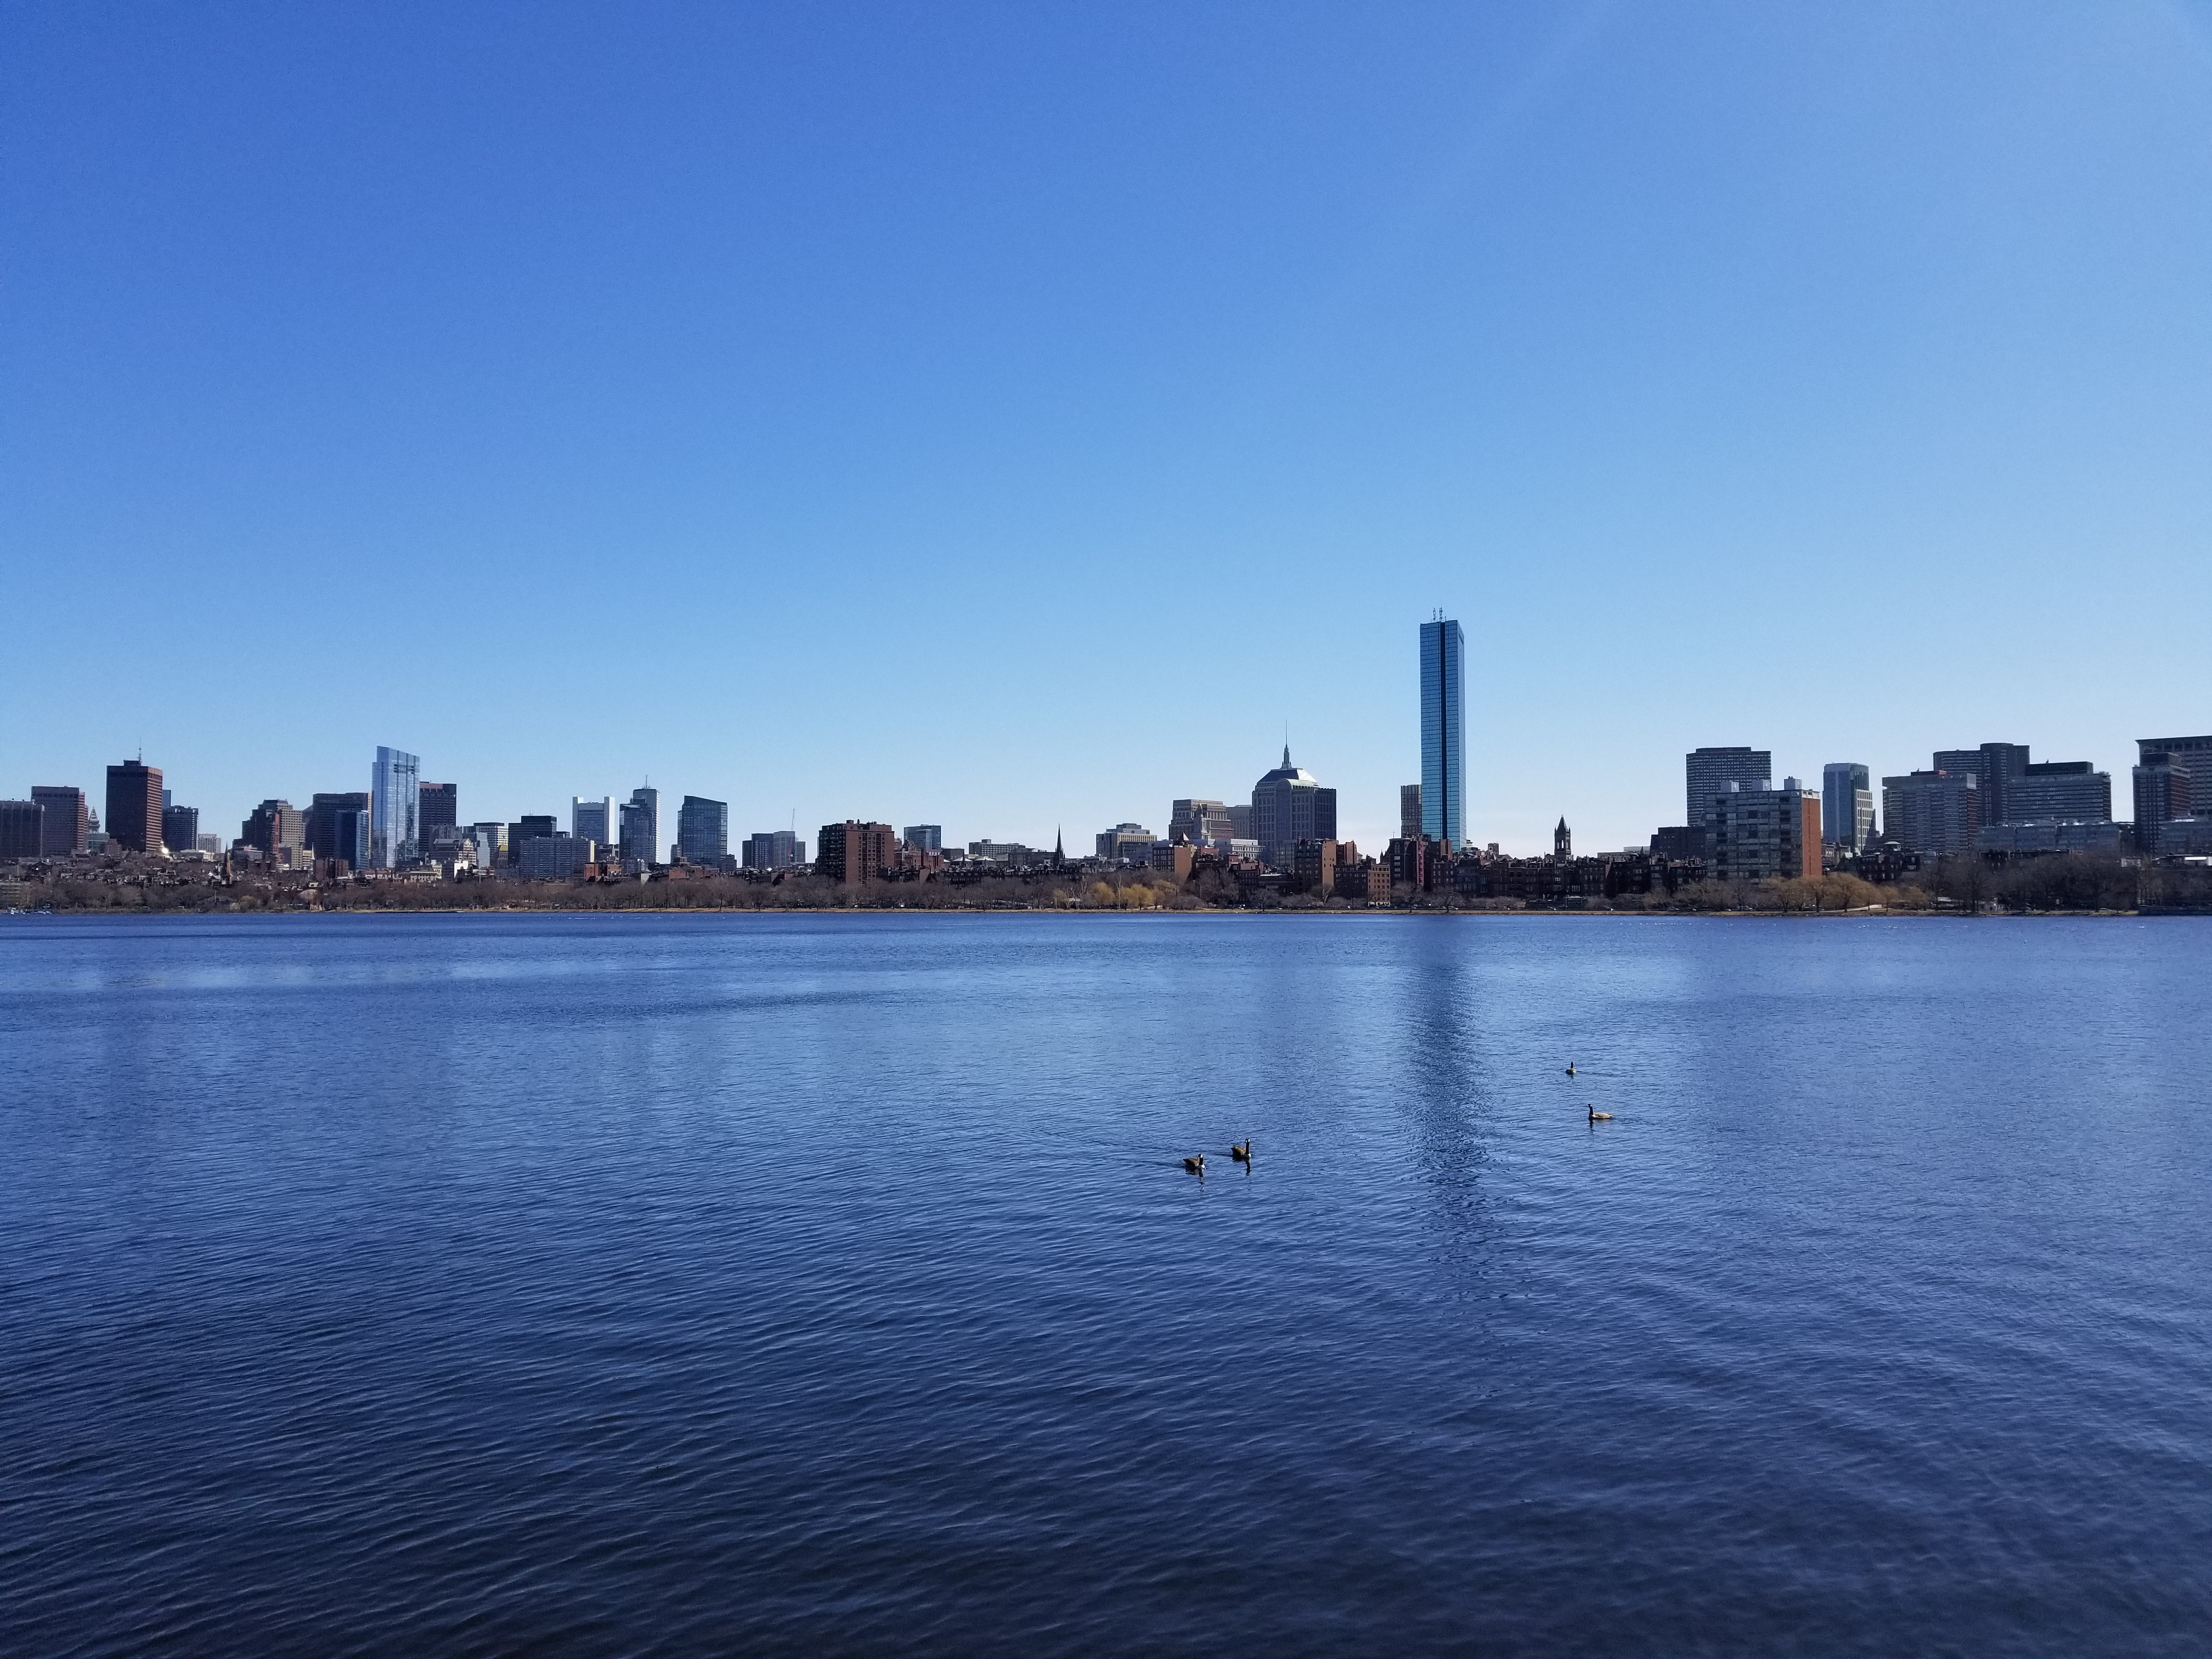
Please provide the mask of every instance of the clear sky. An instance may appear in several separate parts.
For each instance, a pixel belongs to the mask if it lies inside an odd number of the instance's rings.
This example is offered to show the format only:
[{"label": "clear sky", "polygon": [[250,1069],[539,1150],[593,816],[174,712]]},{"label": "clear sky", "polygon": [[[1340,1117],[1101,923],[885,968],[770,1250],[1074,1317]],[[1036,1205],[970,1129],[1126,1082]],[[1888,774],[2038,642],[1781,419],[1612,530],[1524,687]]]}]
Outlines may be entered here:
[{"label": "clear sky", "polygon": [[1533,852],[1564,812],[1584,849],[1626,844],[1680,818],[1685,749],[1747,742],[1809,781],[1840,758],[1894,772],[1990,738],[2126,771],[2135,737],[2212,729],[2212,9],[2198,5],[10,5],[0,13],[0,789],[82,781],[140,749],[226,838],[258,799],[364,787],[375,744],[412,749],[472,819],[553,811],[641,782],[730,800],[735,833],[852,816],[1075,847],[1124,817],[1162,831],[1174,795],[1243,799],[1282,747],[1340,792],[1342,830],[1368,847],[1395,833],[1397,785],[1418,777],[1417,623],[1440,606],[1468,628],[1471,835]]}]

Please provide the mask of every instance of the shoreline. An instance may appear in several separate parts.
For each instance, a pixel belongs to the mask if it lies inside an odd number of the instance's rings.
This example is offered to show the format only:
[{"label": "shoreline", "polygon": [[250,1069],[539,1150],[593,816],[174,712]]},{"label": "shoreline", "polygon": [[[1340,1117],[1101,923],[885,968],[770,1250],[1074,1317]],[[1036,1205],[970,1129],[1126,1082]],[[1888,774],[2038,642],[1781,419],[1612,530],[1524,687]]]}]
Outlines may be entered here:
[{"label": "shoreline", "polygon": [[1540,907],[1510,909],[1438,908],[1434,909],[1211,907],[1058,907],[854,906],[387,907],[351,906],[245,909],[146,908],[118,906],[0,911],[0,921],[100,918],[199,920],[324,916],[362,917],[661,916],[738,917],[808,916],[885,917],[946,916],[1048,916],[1127,920],[1173,917],[1232,917],[1261,919],[1382,920],[1547,918],[1638,921],[1721,920],[1786,921],[2045,920],[2049,919],[2151,919],[2212,915],[2212,911],[2179,908],[1965,912],[1955,908],[1866,908],[1849,910],[1672,909],[1662,910]]}]

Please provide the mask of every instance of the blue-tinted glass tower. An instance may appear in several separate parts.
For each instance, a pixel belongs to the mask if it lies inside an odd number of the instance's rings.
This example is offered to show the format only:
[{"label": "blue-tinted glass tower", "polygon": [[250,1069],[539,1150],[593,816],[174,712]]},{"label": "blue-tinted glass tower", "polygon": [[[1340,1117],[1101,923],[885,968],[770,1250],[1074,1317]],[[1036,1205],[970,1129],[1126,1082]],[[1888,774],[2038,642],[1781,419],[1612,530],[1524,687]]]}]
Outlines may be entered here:
[{"label": "blue-tinted glass tower", "polygon": [[372,769],[368,867],[392,871],[412,862],[419,854],[419,758],[414,755],[386,746],[379,746]]},{"label": "blue-tinted glass tower", "polygon": [[1464,775],[1464,707],[1462,684],[1463,635],[1458,622],[1438,617],[1420,626],[1422,773],[1421,813],[1422,834],[1456,848],[1463,843]]}]

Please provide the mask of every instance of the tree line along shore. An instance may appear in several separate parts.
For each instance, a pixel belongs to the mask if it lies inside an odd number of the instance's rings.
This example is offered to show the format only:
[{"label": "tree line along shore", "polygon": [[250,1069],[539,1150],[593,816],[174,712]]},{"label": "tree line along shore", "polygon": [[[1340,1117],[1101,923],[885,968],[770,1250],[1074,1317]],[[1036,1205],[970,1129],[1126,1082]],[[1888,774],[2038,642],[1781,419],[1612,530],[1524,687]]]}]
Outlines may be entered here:
[{"label": "tree line along shore", "polygon": [[1995,865],[1977,858],[1948,859],[1879,884],[1844,872],[1811,878],[1695,882],[1669,892],[1571,895],[1536,901],[1401,889],[1388,902],[1247,888],[1211,873],[1185,879],[1146,871],[1012,875],[961,883],[884,881],[843,884],[799,872],[766,881],[716,874],[678,880],[416,882],[368,879],[332,884],[248,877],[227,880],[176,867],[52,872],[0,882],[0,908],[58,913],[179,913],[603,911],[1228,911],[1255,912],[1743,914],[1752,915],[2212,913],[2212,867],[2069,854]]}]

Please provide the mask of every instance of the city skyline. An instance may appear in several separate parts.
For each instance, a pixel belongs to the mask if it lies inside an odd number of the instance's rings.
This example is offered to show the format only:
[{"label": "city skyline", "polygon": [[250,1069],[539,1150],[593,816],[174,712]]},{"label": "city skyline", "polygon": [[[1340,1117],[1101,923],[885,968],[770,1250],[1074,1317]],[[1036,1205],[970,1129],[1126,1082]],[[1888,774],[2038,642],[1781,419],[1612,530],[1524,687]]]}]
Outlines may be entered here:
[{"label": "city skyline", "polygon": [[[1709,743],[1771,749],[1779,776],[1850,758],[1888,775],[1993,733],[2122,774],[2140,731],[2206,729],[2189,653],[2141,652],[2129,621],[2148,596],[2191,637],[2211,608],[2212,289],[2212,65],[2201,12],[2127,5],[2033,18],[2010,13],[1284,12],[1256,29],[1228,13],[871,17],[665,13],[653,28],[554,4],[537,13],[528,50],[489,16],[423,13],[405,27],[312,11],[118,20],[37,9],[2,16],[11,303],[0,323],[0,427],[12,463],[0,523],[23,629],[0,666],[9,788],[69,779],[141,748],[226,826],[270,794],[361,788],[359,756],[393,743],[461,785],[470,817],[544,811],[652,779],[730,802],[734,825],[815,824],[858,809],[1023,841],[1238,792],[1283,744],[1340,791],[1347,836],[1384,838],[1419,762],[1402,640],[1438,606],[1467,630],[1468,836],[1540,852],[1563,813],[1583,846],[1627,842],[1668,814],[1680,754]],[[581,691],[554,706],[480,695],[557,678]],[[1114,718],[1141,700],[1198,718]]]},{"label": "city skyline", "polygon": [[[1777,860],[1817,874],[1823,845],[1848,854],[1868,849],[1877,822],[1880,842],[1911,854],[2079,848],[2197,854],[2212,843],[2212,734],[2139,738],[2124,795],[2092,761],[2034,761],[2033,745],[1998,740],[1932,752],[1928,765],[1879,778],[1862,762],[1829,762],[1817,787],[1790,775],[1774,788],[1771,751],[1705,744],[1683,755],[1684,820],[1619,845],[1584,842],[1585,856],[1646,854],[1662,860],[1703,860],[1724,873],[1743,875],[1744,830],[1757,826],[1769,850],[1752,855],[1760,868]],[[686,792],[666,842],[656,787],[641,784],[623,803],[571,797],[567,831],[556,813],[463,817],[458,783],[421,781],[419,757],[379,744],[368,792],[316,792],[304,812],[280,796],[264,798],[241,823],[237,842],[270,850],[277,818],[304,826],[303,845],[365,871],[389,871],[432,855],[434,828],[447,845],[489,831],[494,845],[535,836],[556,837],[577,865],[612,852],[630,870],[679,861],[781,868],[799,859],[793,831],[754,831],[733,854],[729,803]],[[1255,782],[1248,806],[1209,798],[1176,798],[1164,836],[1127,817],[1095,836],[1098,857],[1148,862],[1155,843],[1207,843],[1287,871],[1300,844],[1358,843],[1340,823],[1337,792],[1292,761],[1286,744],[1279,763]],[[200,807],[178,800],[162,770],[137,757],[106,767],[106,818],[123,817],[119,833],[94,818],[100,845],[212,854],[233,843],[220,833],[202,833]],[[29,816],[6,833],[14,857],[81,849],[90,791],[40,784],[2,803]],[[1475,836],[1452,843],[1431,833],[1422,785],[1401,786],[1397,836],[1370,840],[1370,849],[1417,839],[1474,851]],[[1420,628],[1424,740],[1435,734],[1430,693],[1445,684],[1447,618]],[[846,820],[914,850],[935,854],[945,847],[942,823],[912,825],[896,834],[878,820]],[[1012,837],[964,837],[970,848],[1042,848]],[[1553,856],[1571,839],[1565,814],[1553,830]],[[2179,817],[2176,842],[2162,845],[2158,825]],[[1795,820],[1777,852],[1778,812]],[[1492,841],[1490,854],[1541,858]],[[756,866],[755,843],[784,849]]]}]

